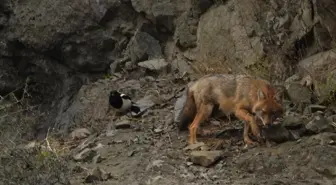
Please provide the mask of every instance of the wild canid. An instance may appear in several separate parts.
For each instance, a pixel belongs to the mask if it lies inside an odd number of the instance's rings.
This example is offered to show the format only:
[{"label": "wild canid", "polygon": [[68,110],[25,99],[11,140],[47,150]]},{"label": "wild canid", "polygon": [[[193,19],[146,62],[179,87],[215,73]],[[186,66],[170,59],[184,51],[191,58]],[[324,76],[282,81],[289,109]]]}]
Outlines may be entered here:
[{"label": "wild canid", "polygon": [[196,137],[196,132],[201,122],[207,119],[211,114],[215,105],[227,115],[232,113],[239,119],[245,121],[244,130],[244,141],[247,145],[256,143],[248,136],[250,130],[259,142],[261,139],[260,129],[257,123],[258,118],[265,126],[271,124],[274,120],[282,115],[283,111],[280,100],[278,104],[276,89],[267,81],[256,77],[245,75],[219,74],[214,75],[207,75],[199,79],[192,84],[188,86],[186,91],[187,95],[187,99],[180,115],[180,121],[178,124],[180,130],[185,130],[189,125],[189,144],[193,144],[197,142]]}]

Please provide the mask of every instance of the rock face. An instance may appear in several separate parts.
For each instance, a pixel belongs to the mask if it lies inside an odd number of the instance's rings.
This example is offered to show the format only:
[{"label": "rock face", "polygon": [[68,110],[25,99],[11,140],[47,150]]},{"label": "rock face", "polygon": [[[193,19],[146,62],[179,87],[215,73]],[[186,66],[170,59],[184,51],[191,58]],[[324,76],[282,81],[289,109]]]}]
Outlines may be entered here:
[{"label": "rock face", "polygon": [[4,93],[2,94],[8,93],[14,90],[19,86],[20,86],[23,81],[23,79],[19,77],[18,76],[18,71],[10,60],[2,58],[2,60],[0,57],[0,92]]},{"label": "rock face", "polygon": [[[335,72],[334,57],[336,31],[336,24],[333,13],[336,8],[335,2],[331,0],[314,1],[310,0],[288,1],[273,0],[268,2],[260,0],[225,1],[197,0],[182,1],[172,0],[157,1],[151,0],[112,0],[102,1],[88,0],[84,1],[74,0],[53,1],[49,0],[15,1],[5,0],[0,2],[0,94],[4,95],[18,88],[29,78],[28,88],[30,104],[37,105],[46,114],[40,121],[51,127],[54,123],[64,126],[78,118],[74,112],[82,111],[84,101],[77,99],[87,92],[79,91],[82,85],[91,83],[104,76],[116,76],[125,71],[129,72],[129,78],[139,78],[147,75],[148,63],[161,69],[170,66],[181,73],[194,73],[189,63],[198,62],[209,63],[209,68],[226,68],[221,71],[243,72],[252,73],[280,83],[297,71],[292,70],[298,66],[301,83],[288,86],[287,90],[291,100],[299,102],[309,103],[313,101],[307,89],[298,86],[304,84],[315,84],[314,92],[324,103],[323,97],[332,95],[334,84],[332,80]],[[97,106],[95,110],[89,111],[92,107],[88,106],[86,115],[99,119],[105,115],[105,106]],[[92,97],[99,95],[98,91],[92,91]],[[111,65],[112,71],[106,74]],[[322,72],[314,70],[321,67]],[[326,85],[332,89],[325,90]],[[106,94],[107,89],[101,90]],[[320,80],[319,74],[323,74]]]},{"label": "rock face", "polygon": [[[336,4],[334,0],[238,0],[186,0],[25,0],[0,0],[0,113],[3,114],[3,97],[11,101],[7,94],[14,91],[17,98],[25,97],[18,106],[27,107],[23,112],[37,117],[35,130],[43,135],[53,128],[59,131],[73,131],[72,135],[62,133],[77,141],[84,140],[73,156],[74,160],[94,170],[85,174],[72,184],[93,183],[122,184],[272,184],[276,181],[283,184],[293,184],[293,179],[300,184],[335,184],[335,109],[327,104],[334,101],[335,94]],[[221,151],[211,151],[192,152],[192,163],[187,162],[182,150],[188,137],[177,130],[178,115],[184,105],[185,95],[174,105],[181,88],[186,86],[195,71],[193,67],[203,68],[203,71],[229,71],[233,73],[248,73],[267,78],[273,83],[285,86],[287,107],[284,125],[268,130],[268,138],[279,144],[269,148],[258,147],[242,151],[241,123],[237,121],[226,125],[237,127],[222,131],[226,139],[216,144],[234,155],[218,161],[223,156]],[[141,115],[132,115],[114,116],[108,104],[109,90],[119,90],[131,96],[141,109]],[[0,122],[11,126],[22,121],[14,116],[6,119],[0,115]],[[205,170],[199,166],[195,168],[194,164],[213,167]],[[294,106],[300,107],[303,113],[298,113]],[[41,180],[41,182],[53,182],[53,180]],[[88,128],[81,131],[75,128]],[[9,161],[15,161],[12,156]]]},{"label": "rock face", "polygon": [[242,67],[254,64],[257,61],[262,59],[264,55],[263,44],[259,35],[261,25],[257,22],[256,15],[262,11],[262,4],[257,1],[242,1],[238,3],[234,1],[230,1],[224,6],[219,6],[212,9],[203,14],[203,15],[200,19],[197,32],[197,45],[199,49],[199,58],[204,61],[209,60],[220,60],[224,57],[228,60],[241,62]]},{"label": "rock face", "polygon": [[329,97],[331,92],[335,91],[336,83],[336,68],[335,64],[336,58],[336,49],[332,49],[327,51],[316,54],[305,59],[299,62],[298,65],[299,72],[301,79],[301,84],[309,86],[314,84],[315,91],[321,102],[325,100],[325,99]]}]

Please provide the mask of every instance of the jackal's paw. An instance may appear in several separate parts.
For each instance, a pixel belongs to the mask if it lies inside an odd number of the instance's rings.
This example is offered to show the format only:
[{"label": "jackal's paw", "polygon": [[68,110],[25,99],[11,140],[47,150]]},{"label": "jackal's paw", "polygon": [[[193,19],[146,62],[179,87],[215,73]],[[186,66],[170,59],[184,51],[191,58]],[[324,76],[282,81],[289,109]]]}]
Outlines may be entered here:
[{"label": "jackal's paw", "polygon": [[256,143],[252,144],[245,144],[243,148],[245,150],[254,148],[258,146],[258,144]]},{"label": "jackal's paw", "polygon": [[254,123],[251,127],[252,134],[259,140],[260,138],[261,140],[261,132],[259,126],[255,124]]},{"label": "jackal's paw", "polygon": [[252,141],[249,137],[245,137],[244,140],[245,145],[257,145],[257,142]]},{"label": "jackal's paw", "polygon": [[258,142],[255,142],[248,138],[249,139],[244,139],[245,144],[243,148],[244,149],[249,149],[254,148],[260,145],[259,144]]},{"label": "jackal's paw", "polygon": [[198,140],[193,139],[189,139],[188,144],[190,145],[194,145],[200,142],[196,141]]}]

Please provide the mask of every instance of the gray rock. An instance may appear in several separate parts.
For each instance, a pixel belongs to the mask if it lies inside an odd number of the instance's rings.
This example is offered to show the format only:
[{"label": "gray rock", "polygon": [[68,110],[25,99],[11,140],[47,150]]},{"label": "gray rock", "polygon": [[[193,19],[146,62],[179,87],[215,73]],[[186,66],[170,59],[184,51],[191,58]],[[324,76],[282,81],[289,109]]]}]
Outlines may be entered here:
[{"label": "gray rock", "polygon": [[301,125],[305,124],[303,123],[304,119],[303,120],[302,116],[298,115],[287,115],[289,116],[284,116],[283,121],[282,125],[281,123],[282,126],[290,128],[291,127],[296,127],[300,125]]},{"label": "gray rock", "polygon": [[82,150],[86,148],[92,148],[96,146],[96,143],[95,143],[97,139],[95,135],[91,135],[83,141],[77,146],[77,150]]},{"label": "gray rock", "polygon": [[81,173],[87,170],[87,169],[81,166],[77,165],[72,168],[72,172],[77,173]]},{"label": "gray rock", "polygon": [[100,163],[100,162],[104,160],[103,156],[102,158],[100,154],[97,154],[97,155],[93,157],[92,162],[94,164]]},{"label": "gray rock", "polygon": [[[335,42],[336,30],[336,26],[334,16],[335,15],[331,12],[329,10],[334,10],[336,9],[336,5],[335,1],[327,0],[321,0],[319,1],[314,1],[314,10],[316,11],[317,15],[317,19],[320,20],[321,24],[322,25],[323,25],[328,32],[333,41],[334,42]],[[326,9],[324,8],[328,6],[328,10]],[[329,43],[331,41],[330,39]]]},{"label": "gray rock", "polygon": [[67,0],[55,1],[46,0],[38,1],[34,0],[29,3],[20,3],[15,5],[12,11],[17,13],[10,15],[10,21],[11,23],[6,30],[6,32],[11,38],[16,39],[23,43],[24,45],[39,51],[45,51],[53,48],[63,41],[66,35],[73,35],[80,30],[84,30],[90,26],[97,24],[105,15],[108,9],[112,8],[116,8],[120,6],[120,1],[95,1],[85,2],[72,0],[68,1]]},{"label": "gray rock", "polygon": [[88,137],[89,134],[90,136],[91,132],[86,128],[79,128],[75,129],[75,130],[71,132],[71,135],[72,139],[82,139]]},{"label": "gray rock", "polygon": [[186,61],[186,60],[182,59],[184,58],[178,55],[177,59],[173,60],[171,64],[173,69],[174,69],[178,70],[181,75],[184,75],[182,74],[187,73],[192,74],[193,72],[192,68],[191,67]]},{"label": "gray rock", "polygon": [[93,169],[88,175],[85,179],[85,182],[88,183],[94,183],[96,181],[104,181],[109,179],[113,177],[112,176],[111,173],[109,173],[99,167],[97,167]]},{"label": "gray rock", "polygon": [[293,133],[288,130],[283,126],[279,124],[275,125],[273,125],[268,128],[262,129],[263,134],[262,134],[265,138],[266,139],[273,142],[280,143],[292,140],[295,140],[299,137],[296,135],[292,135]]},{"label": "gray rock", "polygon": [[158,41],[146,32],[137,32],[134,36],[130,42],[128,47],[129,49],[128,51],[132,62],[135,63],[139,61],[155,59],[155,58],[159,58],[163,57],[161,47]]},{"label": "gray rock", "polygon": [[156,128],[153,130],[155,134],[156,133],[159,134],[157,133],[162,133],[163,131],[164,130],[160,128]]},{"label": "gray rock", "polygon": [[[224,6],[218,6],[210,9],[204,14],[201,17],[198,24],[197,35],[197,44],[199,60],[204,61],[218,60],[219,61],[223,60],[223,56],[227,60],[236,62],[235,66],[249,66],[261,61],[264,55],[264,44],[260,36],[249,37],[249,30],[255,30],[256,33],[261,32],[257,18],[249,15],[257,15],[261,9],[249,7],[262,7],[263,5],[256,1],[244,1],[244,3],[236,3],[232,1],[227,1]],[[243,14],[238,14],[235,12],[246,12]],[[234,8],[234,11],[230,11],[230,7]]]},{"label": "gray rock", "polygon": [[198,20],[194,17],[193,16],[191,12],[185,12],[176,20],[177,22],[176,24],[177,26],[174,37],[175,37],[176,43],[177,46],[184,50],[188,48],[193,48],[197,46],[197,28]]},{"label": "gray rock", "polygon": [[149,60],[141,62],[138,63],[138,66],[146,68],[152,70],[157,71],[161,71],[167,68],[168,64],[165,59],[151,59],[153,60]]},{"label": "gray rock", "polygon": [[147,110],[154,106],[155,104],[152,99],[154,98],[151,96],[145,96],[145,97],[137,101],[136,100],[136,105],[140,108],[140,112],[138,114],[134,114],[132,111],[132,115],[135,116],[139,115],[143,113]]},{"label": "gray rock", "polygon": [[192,151],[190,154],[190,160],[195,164],[200,165],[205,167],[209,167],[210,166],[219,160],[223,157],[223,151],[217,150],[213,150],[215,151]]},{"label": "gray rock", "polygon": [[128,120],[123,120],[121,121],[116,123],[115,126],[116,129],[122,129],[131,128],[131,122]]},{"label": "gray rock", "polygon": [[73,158],[74,160],[78,162],[78,161],[85,162],[92,161],[93,159],[97,154],[98,153],[94,150],[87,148],[86,148],[79,153],[74,155]]},{"label": "gray rock", "polygon": [[312,139],[319,141],[320,145],[333,145],[333,144],[336,140],[336,133],[329,133],[325,132],[327,133],[320,133],[313,136],[312,135]]},{"label": "gray rock", "polygon": [[83,71],[105,71],[118,55],[119,51],[118,45],[118,41],[110,36],[112,33],[107,30],[98,30],[87,33],[84,33],[73,36],[69,38],[64,41],[61,47],[65,63],[72,68]]},{"label": "gray rock", "polygon": [[186,151],[191,150],[195,150],[200,148],[206,144],[203,142],[199,142],[191,145],[189,145],[182,150]]},{"label": "gray rock", "polygon": [[293,102],[298,103],[311,103],[312,94],[310,90],[306,87],[305,87],[298,83],[292,82],[294,83],[286,84],[286,90],[289,97]]},{"label": "gray rock", "polygon": [[159,159],[157,160],[152,161],[150,164],[148,164],[147,168],[146,166],[146,171],[153,170],[153,169],[158,170],[159,170],[162,165],[163,165],[165,161]]},{"label": "gray rock", "polygon": [[152,7],[152,12],[155,18],[157,24],[160,25],[164,26],[168,31],[173,32],[174,32],[175,28],[174,22],[175,18],[175,5],[170,2],[157,2],[159,3],[155,3]]},{"label": "gray rock", "polygon": [[[302,84],[309,86],[314,85],[314,92],[317,96],[319,100],[318,104],[327,100],[333,97],[330,97],[330,93],[334,88],[336,86],[336,82],[335,78],[336,74],[336,69],[333,68],[334,62],[336,59],[336,49],[332,49],[327,51],[318,53],[304,59],[299,62],[297,67],[299,72],[299,75],[302,80]],[[306,80],[311,82],[307,84]]]},{"label": "gray rock", "polygon": [[40,145],[35,141],[31,141],[33,142],[30,142],[22,147],[25,149],[31,149],[36,147]]},{"label": "gray rock", "polygon": [[110,130],[106,131],[106,134],[104,134],[108,137],[113,137],[116,133],[116,131],[114,130]]},{"label": "gray rock", "polygon": [[8,19],[6,15],[1,12],[0,13],[0,28],[3,28],[7,23]]},{"label": "gray rock", "polygon": [[336,127],[331,124],[326,118],[321,115],[317,115],[313,117],[313,118],[310,122],[306,124],[306,129],[314,133],[329,132],[334,132],[336,131]]},{"label": "gray rock", "polygon": [[317,111],[323,111],[327,109],[327,107],[322,105],[309,105],[309,106],[305,108],[304,113],[306,115],[312,114],[313,113]]},{"label": "gray rock", "polygon": [[335,122],[336,124],[336,115],[330,115],[332,116],[328,116],[327,119],[330,123]]},{"label": "gray rock", "polygon": [[314,32],[315,38],[320,48],[323,48],[323,50],[331,49],[332,47],[332,42],[330,42],[334,39],[332,39],[330,34],[327,28],[325,27],[320,23],[316,23],[316,25],[314,27]]},{"label": "gray rock", "polygon": [[147,12],[145,13],[150,14],[150,11],[149,13],[152,3],[152,1],[140,0],[131,0],[132,5],[134,9],[138,12]]}]

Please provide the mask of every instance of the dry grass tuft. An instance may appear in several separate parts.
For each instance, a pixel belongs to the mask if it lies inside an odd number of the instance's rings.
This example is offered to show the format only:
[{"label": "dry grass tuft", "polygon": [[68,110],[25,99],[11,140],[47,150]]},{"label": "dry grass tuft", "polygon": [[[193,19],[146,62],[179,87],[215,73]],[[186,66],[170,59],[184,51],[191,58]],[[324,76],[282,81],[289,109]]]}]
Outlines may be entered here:
[{"label": "dry grass tuft", "polygon": [[336,90],[336,65],[333,61],[327,65],[323,65],[320,67],[315,67],[314,69],[314,73],[312,76],[315,82],[315,90],[317,93],[321,102],[324,102],[328,104],[332,104],[336,103],[336,96],[335,98]]},{"label": "dry grass tuft", "polygon": [[31,185],[54,184],[69,184],[68,179],[70,172],[66,160],[67,156],[66,154],[68,149],[52,136],[52,133],[48,133],[48,136],[42,142],[31,142],[31,139],[34,138],[34,128],[41,114],[35,109],[35,106],[30,106],[25,100],[29,95],[26,90],[27,86],[26,82],[23,95],[21,98],[16,98],[14,91],[8,94],[0,97],[0,146],[1,150],[0,157],[0,166],[4,167],[0,169],[0,184],[15,185]]},{"label": "dry grass tuft", "polygon": [[201,75],[213,74],[224,73],[232,73],[232,69],[224,62],[214,60],[210,60],[208,61],[200,61],[194,62],[191,66],[195,72],[196,74]]}]

